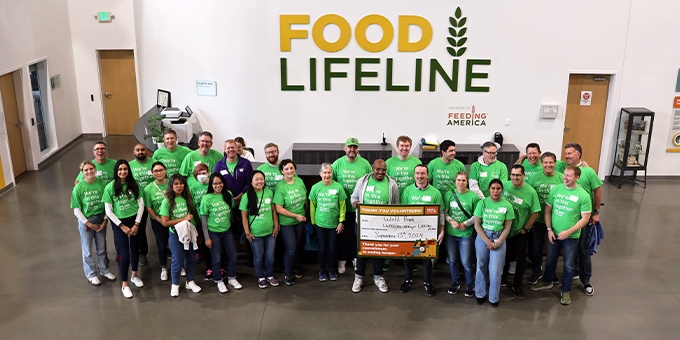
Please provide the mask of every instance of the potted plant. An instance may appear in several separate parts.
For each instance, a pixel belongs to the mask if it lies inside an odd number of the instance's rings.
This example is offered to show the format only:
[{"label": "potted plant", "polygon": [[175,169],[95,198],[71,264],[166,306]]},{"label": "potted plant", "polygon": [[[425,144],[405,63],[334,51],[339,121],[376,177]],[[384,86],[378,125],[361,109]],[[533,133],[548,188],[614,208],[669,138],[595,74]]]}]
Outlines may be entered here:
[{"label": "potted plant", "polygon": [[157,113],[151,115],[148,120],[145,126],[146,134],[144,135],[144,139],[152,138],[159,148],[163,147],[163,138],[164,134],[167,130],[167,127],[163,126],[163,119],[165,119],[166,115]]}]

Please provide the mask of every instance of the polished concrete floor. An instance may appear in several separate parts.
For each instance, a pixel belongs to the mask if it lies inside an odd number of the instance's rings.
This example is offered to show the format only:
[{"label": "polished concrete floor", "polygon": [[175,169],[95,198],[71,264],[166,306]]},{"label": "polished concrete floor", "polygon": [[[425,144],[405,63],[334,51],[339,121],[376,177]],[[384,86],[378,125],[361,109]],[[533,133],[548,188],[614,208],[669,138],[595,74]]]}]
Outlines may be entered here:
[{"label": "polished concrete floor", "polygon": [[[305,265],[307,275],[294,286],[257,289],[253,268],[239,265],[238,277],[244,286],[243,290],[219,294],[214,284],[206,282],[197,274],[197,281],[204,291],[196,295],[182,288],[180,298],[170,298],[170,282],[161,282],[153,235],[149,229],[150,249],[149,266],[139,268],[146,286],[141,289],[133,288],[134,299],[122,297],[119,281],[95,287],[88,283],[83,273],[76,219],[69,208],[70,193],[80,160],[92,158],[93,139],[82,139],[44,170],[23,174],[14,190],[0,196],[0,339],[150,339],[154,338],[301,339],[407,339],[475,338],[480,339],[677,339],[680,332],[680,206],[677,202],[678,181],[651,181],[645,190],[639,185],[625,184],[621,190],[607,183],[603,184],[604,208],[601,215],[607,236],[593,260],[595,296],[587,297],[578,282],[574,282],[573,301],[570,306],[560,306],[558,288],[545,292],[532,292],[526,287],[524,300],[515,300],[507,289],[502,290],[499,308],[493,308],[487,303],[480,305],[461,294],[450,296],[445,293],[450,282],[446,265],[435,267],[434,281],[438,294],[430,299],[425,295],[418,272],[412,291],[403,295],[397,290],[402,282],[402,267],[396,266],[385,275],[391,291],[383,295],[370,283],[358,295],[351,292],[353,276],[350,270],[336,282],[316,281],[316,265]],[[109,157],[131,159],[134,140],[127,137],[108,137]],[[113,250],[113,238],[109,229],[108,246]],[[120,275],[112,256],[112,273]]]}]

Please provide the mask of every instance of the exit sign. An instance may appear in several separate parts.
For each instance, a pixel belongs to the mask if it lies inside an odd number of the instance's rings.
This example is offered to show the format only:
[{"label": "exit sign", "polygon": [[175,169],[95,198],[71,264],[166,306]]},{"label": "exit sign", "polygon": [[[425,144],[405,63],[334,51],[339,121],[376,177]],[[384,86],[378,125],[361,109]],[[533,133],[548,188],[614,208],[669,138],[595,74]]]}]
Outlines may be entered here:
[{"label": "exit sign", "polygon": [[100,22],[111,22],[112,19],[111,12],[98,12],[97,15],[97,20]]}]

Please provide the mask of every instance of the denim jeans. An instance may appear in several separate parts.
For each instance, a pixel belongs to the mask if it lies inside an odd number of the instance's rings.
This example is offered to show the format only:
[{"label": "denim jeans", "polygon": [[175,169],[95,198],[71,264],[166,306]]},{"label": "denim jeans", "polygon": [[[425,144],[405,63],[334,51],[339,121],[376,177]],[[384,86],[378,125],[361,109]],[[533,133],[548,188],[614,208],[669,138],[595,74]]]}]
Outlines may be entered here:
[{"label": "denim jeans", "polygon": [[193,245],[189,245],[189,250],[184,250],[184,244],[180,242],[176,233],[169,232],[169,243],[172,253],[171,280],[173,285],[179,285],[182,266],[184,267],[186,274],[186,281],[189,282],[194,280],[195,263],[195,258],[196,250],[193,249]]},{"label": "denim jeans", "polygon": [[579,239],[567,239],[563,240],[555,240],[553,244],[549,242],[547,244],[548,253],[546,263],[546,269],[542,280],[545,282],[551,282],[551,278],[555,275],[558,260],[561,250],[564,264],[563,268],[562,285],[559,289],[563,292],[569,292],[571,289],[575,268],[575,264],[574,262],[577,255]]},{"label": "denim jeans", "polygon": [[237,266],[237,253],[235,241],[232,229],[231,228],[224,232],[216,232],[208,231],[210,240],[212,241],[212,247],[210,250],[212,261],[213,280],[217,283],[222,281],[223,279],[221,272],[221,257],[222,251],[226,252],[228,261],[228,270],[227,274],[229,278],[233,278],[236,276]]},{"label": "denim jeans", "polygon": [[167,256],[169,233],[169,228],[164,226],[159,222],[155,220],[151,219],[151,226],[155,236],[158,253],[159,263],[162,268],[167,268]]},{"label": "denim jeans", "polygon": [[338,235],[335,228],[326,228],[315,226],[315,231],[317,235],[318,243],[318,258],[320,270],[324,272],[329,271],[333,272],[337,271],[338,253],[337,244],[338,246]]},{"label": "denim jeans", "polygon": [[588,229],[593,227],[589,222],[585,227],[581,229],[581,233],[579,239],[579,243],[577,255],[576,260],[576,270],[575,274],[579,275],[581,283],[584,285],[590,284],[590,279],[592,275],[592,265],[591,256],[587,254],[587,233]]},{"label": "denim jeans", "polygon": [[465,237],[458,237],[447,234],[446,237],[446,243],[449,266],[452,283],[459,283],[459,259],[462,264],[464,269],[466,282],[466,287],[474,287],[475,282],[474,275],[474,266],[472,262],[472,255],[474,244],[474,239],[472,235]]},{"label": "denim jeans", "polygon": [[[254,237],[250,245],[253,252],[253,264],[258,278],[272,277],[273,275],[274,259],[274,255],[276,240],[272,233],[271,235],[260,237]],[[263,261],[264,263],[265,271],[263,271]]]},{"label": "denim jeans", "polygon": [[502,282],[506,282],[508,274],[510,262],[516,259],[517,263],[512,285],[516,288],[520,288],[522,284],[523,278],[526,268],[526,253],[528,234],[522,234],[521,232],[511,238],[506,239],[506,252],[505,263],[501,280]]},{"label": "denim jeans", "polygon": [[532,229],[533,233],[533,246],[531,255],[532,269],[532,275],[541,275],[542,271],[541,267],[543,263],[543,247],[546,241],[547,228],[545,224],[539,222],[535,222]]},{"label": "denim jeans", "polygon": [[297,247],[303,234],[304,222],[289,226],[281,225],[280,228],[280,233],[285,246],[284,261],[285,274],[290,276],[293,272],[294,267],[297,257]]},{"label": "denim jeans", "polygon": [[[355,273],[355,277],[362,279],[365,275],[366,270],[366,266],[368,262],[371,258],[361,257],[357,257],[356,269]],[[373,274],[374,278],[383,276],[384,272],[383,268],[384,258],[373,258]]]},{"label": "denim jeans", "polygon": [[[123,232],[119,225],[113,227],[114,239],[120,250],[121,259],[119,266],[121,281],[124,282],[128,281],[128,270],[131,266],[133,272],[136,272],[138,268],[139,254],[139,234],[130,237]],[[135,216],[126,218],[121,219],[121,224],[130,227],[134,226],[135,222]]]},{"label": "denim jeans", "polygon": [[346,218],[344,222],[344,227],[343,232],[339,234],[339,245],[338,256],[339,260],[347,261],[351,261],[357,257],[357,237],[356,212],[346,212]]},{"label": "denim jeans", "polygon": [[[475,243],[477,262],[476,281],[475,283],[476,297],[483,298],[487,295],[487,281],[489,284],[488,294],[490,303],[495,303],[499,301],[499,297],[501,278],[505,261],[506,245],[505,241],[496,250],[489,250],[486,244],[480,236],[477,236]],[[485,230],[485,233],[489,240],[494,241],[500,237],[501,232],[497,232]]]},{"label": "denim jeans", "polygon": [[[432,270],[432,263],[431,259],[422,259],[423,271],[423,280],[425,284],[431,284]],[[418,260],[410,259],[404,259],[404,275],[406,280],[413,281],[413,271]]]},{"label": "denim jeans", "polygon": [[[91,229],[87,230],[87,226],[78,220],[78,227],[80,235],[84,271],[87,278],[91,279],[97,276],[97,266],[99,269],[100,276],[109,273],[109,270],[106,264],[107,253],[106,246],[106,230],[102,230],[101,232],[96,232]],[[94,243],[97,261],[96,267],[91,252]]]}]

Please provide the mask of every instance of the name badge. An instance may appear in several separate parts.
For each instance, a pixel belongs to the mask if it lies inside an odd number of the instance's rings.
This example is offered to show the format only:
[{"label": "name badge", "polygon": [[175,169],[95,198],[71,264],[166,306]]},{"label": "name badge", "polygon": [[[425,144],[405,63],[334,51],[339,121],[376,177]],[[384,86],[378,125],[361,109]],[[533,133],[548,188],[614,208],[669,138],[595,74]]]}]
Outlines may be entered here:
[{"label": "name badge", "polygon": [[237,169],[240,171],[238,172],[242,172],[245,170],[242,168]]},{"label": "name badge", "polygon": [[430,196],[422,196],[422,200],[425,202],[430,202],[432,201],[432,197]]},{"label": "name badge", "polygon": [[98,177],[102,176],[103,172],[101,171],[96,171],[96,177]]},{"label": "name badge", "polygon": [[228,174],[228,172],[225,168],[225,170],[221,170],[220,172],[223,176]]},{"label": "name badge", "polygon": [[337,192],[337,189],[330,189],[329,191],[328,189],[328,193],[329,195],[333,195],[337,194],[338,190]]},{"label": "name badge", "polygon": [[275,178],[276,181],[279,181],[283,179],[283,175],[276,175]]},{"label": "name badge", "polygon": [[523,203],[523,199],[517,197],[514,199],[514,203],[520,205]]},{"label": "name badge", "polygon": [[372,191],[370,192],[374,191],[375,187],[373,186],[367,186],[366,190],[368,191]]},{"label": "name badge", "polygon": [[193,164],[195,168],[198,164],[203,163],[200,161],[195,161]]},{"label": "name badge", "polygon": [[271,198],[265,198],[264,200],[264,204],[271,204]]},{"label": "name badge", "polygon": [[578,202],[578,198],[579,200],[578,196],[572,195],[570,195],[569,200],[573,202]]},{"label": "name badge", "polygon": [[486,172],[481,172],[480,175],[480,177],[488,177],[488,173]]},{"label": "name badge", "polygon": [[507,208],[503,207],[499,208],[498,207],[498,212],[500,213],[504,213],[503,214],[507,212]]}]

